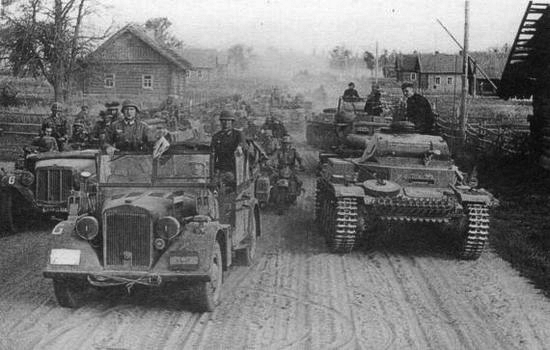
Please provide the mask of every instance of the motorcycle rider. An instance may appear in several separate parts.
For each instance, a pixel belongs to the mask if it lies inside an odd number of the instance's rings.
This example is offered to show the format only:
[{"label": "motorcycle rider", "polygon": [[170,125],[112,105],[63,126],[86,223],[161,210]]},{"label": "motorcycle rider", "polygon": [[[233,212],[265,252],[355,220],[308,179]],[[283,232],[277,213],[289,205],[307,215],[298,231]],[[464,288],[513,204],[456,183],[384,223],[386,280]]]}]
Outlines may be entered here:
[{"label": "motorcycle rider", "polygon": [[274,138],[281,139],[288,134],[286,129],[283,123],[275,118],[272,114],[270,114],[261,128],[261,130],[271,130]]},{"label": "motorcycle rider", "polygon": [[[275,154],[274,158],[278,170],[272,183],[277,183],[278,178],[280,178],[282,173],[287,169],[290,170],[289,183],[289,194],[294,197],[290,201],[295,203],[296,197],[300,194],[303,182],[297,178],[296,170],[304,171],[302,158],[294,147],[292,147],[291,140],[289,135],[285,135],[282,140],[282,146]],[[279,208],[279,212],[281,213],[282,208]],[[297,165],[299,169],[296,169]],[[279,203],[280,206],[283,203]]]}]

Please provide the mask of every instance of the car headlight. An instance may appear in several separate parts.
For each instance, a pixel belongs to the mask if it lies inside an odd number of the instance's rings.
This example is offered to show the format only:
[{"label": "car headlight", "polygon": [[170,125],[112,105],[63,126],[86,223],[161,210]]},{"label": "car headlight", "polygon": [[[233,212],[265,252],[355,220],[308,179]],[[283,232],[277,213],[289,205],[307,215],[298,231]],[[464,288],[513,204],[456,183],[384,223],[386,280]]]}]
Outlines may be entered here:
[{"label": "car headlight", "polygon": [[82,238],[86,240],[91,240],[95,238],[98,234],[99,230],[99,225],[98,221],[95,217],[91,216],[86,216],[77,220],[76,224],[75,229],[78,235]]},{"label": "car headlight", "polygon": [[166,240],[170,240],[179,234],[181,227],[180,222],[175,218],[171,216],[161,217],[157,222],[156,227],[156,232],[158,236]]}]

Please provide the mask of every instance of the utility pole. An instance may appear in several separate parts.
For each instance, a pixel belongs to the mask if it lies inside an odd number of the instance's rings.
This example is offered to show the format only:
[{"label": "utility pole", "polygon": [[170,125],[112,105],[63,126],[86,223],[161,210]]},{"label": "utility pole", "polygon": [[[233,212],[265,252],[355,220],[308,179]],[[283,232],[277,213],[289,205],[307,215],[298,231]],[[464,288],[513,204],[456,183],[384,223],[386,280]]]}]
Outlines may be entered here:
[{"label": "utility pole", "polygon": [[376,41],[375,58],[375,83],[378,84],[378,79],[379,61],[378,45],[378,41]]},{"label": "utility pole", "polygon": [[462,83],[461,102],[461,106],[459,118],[459,129],[462,146],[465,144],[466,137],[467,115],[467,105],[468,83],[468,60],[469,38],[469,0],[465,0],[465,17],[464,32],[463,57],[463,78]]}]

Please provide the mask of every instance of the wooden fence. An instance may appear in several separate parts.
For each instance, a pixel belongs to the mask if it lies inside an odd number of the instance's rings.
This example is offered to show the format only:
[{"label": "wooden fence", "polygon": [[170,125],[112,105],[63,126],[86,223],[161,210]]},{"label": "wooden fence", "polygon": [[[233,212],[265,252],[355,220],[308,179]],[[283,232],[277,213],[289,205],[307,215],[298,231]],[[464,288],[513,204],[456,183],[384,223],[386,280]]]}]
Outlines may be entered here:
[{"label": "wooden fence", "polygon": [[[494,120],[490,121],[482,120],[473,120],[467,124],[466,135],[466,145],[472,147],[477,151],[486,154],[515,155],[527,154],[529,151],[529,138],[530,132],[529,125],[525,123],[513,123],[509,122],[501,123],[495,123]],[[452,149],[458,145],[459,139],[459,125],[457,121],[442,118],[438,117],[436,122],[439,133],[446,139]]]}]

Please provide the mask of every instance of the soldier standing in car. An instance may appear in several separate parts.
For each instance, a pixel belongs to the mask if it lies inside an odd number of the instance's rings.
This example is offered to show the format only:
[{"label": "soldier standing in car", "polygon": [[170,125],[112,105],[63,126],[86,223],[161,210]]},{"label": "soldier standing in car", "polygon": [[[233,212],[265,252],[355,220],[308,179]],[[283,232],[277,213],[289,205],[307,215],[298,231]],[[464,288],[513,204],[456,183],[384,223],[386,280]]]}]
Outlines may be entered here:
[{"label": "soldier standing in car", "polygon": [[148,136],[149,126],[142,121],[136,120],[139,109],[136,104],[131,101],[127,100],[123,102],[122,109],[123,119],[121,120],[114,121],[107,130],[104,148],[108,154],[113,155],[115,150],[128,151],[145,151],[149,143]]},{"label": "soldier standing in car", "polygon": [[51,107],[51,115],[43,121],[41,129],[41,136],[44,135],[47,128],[52,128],[51,136],[55,138],[57,142],[58,148],[61,151],[65,150],[66,142],[68,138],[67,122],[66,118],[62,114],[62,104],[58,102],[54,102]]},{"label": "soldier standing in car", "polygon": [[230,187],[234,187],[236,179],[235,172],[236,168],[235,159],[235,154],[242,155],[247,151],[247,145],[243,134],[240,130],[233,128],[233,121],[235,120],[235,116],[228,110],[223,110],[220,114],[219,119],[221,124],[222,130],[214,134],[212,138],[211,145],[214,155],[214,167],[216,172],[218,172],[222,182]]}]

